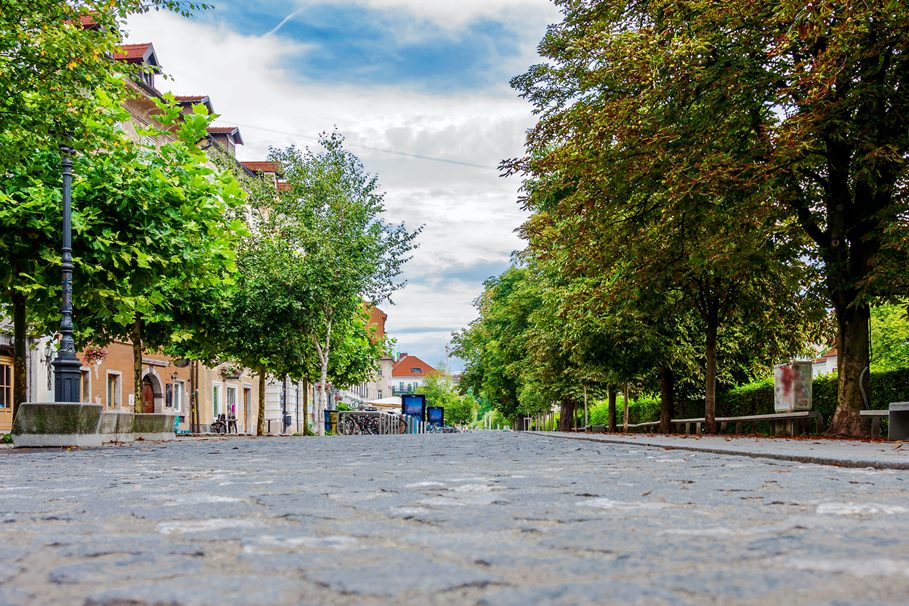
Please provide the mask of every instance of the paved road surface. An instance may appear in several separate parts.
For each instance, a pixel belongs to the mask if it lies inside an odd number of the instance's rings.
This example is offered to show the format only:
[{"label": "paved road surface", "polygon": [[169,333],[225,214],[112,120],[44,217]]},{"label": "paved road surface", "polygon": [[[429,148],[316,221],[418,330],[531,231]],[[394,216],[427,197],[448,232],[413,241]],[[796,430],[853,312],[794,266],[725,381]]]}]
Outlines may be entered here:
[{"label": "paved road surface", "polygon": [[440,604],[524,605],[535,604],[907,604],[909,593],[909,471],[845,468],[628,445],[556,439],[510,433],[411,436],[186,440],[171,444],[138,444],[87,451],[0,451],[0,604],[150,605],[307,604]]}]

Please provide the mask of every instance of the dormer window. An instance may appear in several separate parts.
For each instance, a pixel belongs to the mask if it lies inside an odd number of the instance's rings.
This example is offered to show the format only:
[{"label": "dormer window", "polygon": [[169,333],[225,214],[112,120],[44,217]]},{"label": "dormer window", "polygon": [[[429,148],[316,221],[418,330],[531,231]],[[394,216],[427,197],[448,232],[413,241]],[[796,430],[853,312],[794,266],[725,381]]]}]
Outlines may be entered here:
[{"label": "dormer window", "polygon": [[420,368],[411,368],[411,373],[414,374],[422,374],[422,369]]},{"label": "dormer window", "polygon": [[138,75],[137,80],[148,87],[154,88],[154,78],[156,73],[160,73],[161,69],[156,56],[152,43],[144,43],[140,44],[122,44],[114,54],[114,59],[128,63],[142,65],[142,72]]}]

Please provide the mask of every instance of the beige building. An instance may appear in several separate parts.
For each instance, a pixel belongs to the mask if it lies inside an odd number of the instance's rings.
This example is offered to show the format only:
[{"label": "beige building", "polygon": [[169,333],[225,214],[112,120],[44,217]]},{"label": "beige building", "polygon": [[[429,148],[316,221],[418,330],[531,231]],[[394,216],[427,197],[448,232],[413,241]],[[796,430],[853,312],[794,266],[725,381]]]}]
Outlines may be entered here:
[{"label": "beige building", "polygon": [[[102,348],[90,347],[76,354],[82,361],[82,401],[100,404],[107,410],[176,413],[180,430],[207,430],[220,415],[236,418],[236,430],[241,433],[255,433],[258,410],[258,379],[244,369],[228,364],[208,367],[199,363],[180,363],[160,353],[143,352],[141,388],[137,394],[134,379],[132,344],[126,342],[114,342]],[[114,58],[130,64],[141,64],[148,69],[129,83],[137,94],[123,105],[130,115],[130,121],[121,124],[127,136],[139,141],[141,127],[156,126],[155,115],[159,110],[152,100],[165,98],[156,87],[156,75],[162,71],[152,43],[124,44]],[[245,177],[271,179],[278,190],[277,169],[273,163],[262,162],[242,164],[235,160],[237,146],[244,143],[238,127],[209,127],[208,137],[198,144],[213,158],[211,166],[216,168],[215,157],[232,162]],[[53,401],[52,363],[55,354],[48,337],[29,342],[27,399],[31,401]],[[12,422],[12,329],[0,320],[0,432],[10,431]],[[291,425],[286,429],[293,432],[297,424],[296,407],[281,403],[289,400],[285,388],[270,379],[266,397],[266,419],[273,434],[285,430],[283,410],[291,409]],[[189,113],[196,104],[204,104],[210,113],[215,113],[211,100],[207,95],[187,95],[174,98]],[[294,399],[298,399],[303,387],[291,386]]]}]

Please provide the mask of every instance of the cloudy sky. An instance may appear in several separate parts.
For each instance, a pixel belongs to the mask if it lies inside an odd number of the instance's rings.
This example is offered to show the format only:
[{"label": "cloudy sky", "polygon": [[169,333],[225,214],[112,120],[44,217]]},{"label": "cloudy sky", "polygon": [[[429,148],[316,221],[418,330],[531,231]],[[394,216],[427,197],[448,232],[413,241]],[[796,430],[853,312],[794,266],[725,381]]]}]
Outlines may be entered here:
[{"label": "cloudy sky", "polygon": [[[497,167],[502,159],[520,155],[525,131],[533,122],[529,106],[509,88],[508,81],[536,61],[535,48],[547,25],[559,17],[549,0],[218,0],[214,9],[188,19],[160,12],[137,16],[128,23],[128,42],[152,42],[169,81],[158,81],[158,88],[180,94],[209,94],[221,125],[238,125],[246,143],[237,153],[242,160],[264,159],[269,146],[314,145],[319,133],[336,127],[385,190],[386,220],[425,227],[405,274],[409,284],[394,297],[394,303],[381,305],[388,315],[387,331],[397,340],[397,349],[418,355],[433,365],[443,360],[451,333],[467,325],[476,315],[471,303],[482,291],[482,281],[506,268],[512,251],[522,246],[514,231],[524,217],[516,202],[519,180],[500,178]],[[450,360],[450,367],[460,369],[460,361]]]}]

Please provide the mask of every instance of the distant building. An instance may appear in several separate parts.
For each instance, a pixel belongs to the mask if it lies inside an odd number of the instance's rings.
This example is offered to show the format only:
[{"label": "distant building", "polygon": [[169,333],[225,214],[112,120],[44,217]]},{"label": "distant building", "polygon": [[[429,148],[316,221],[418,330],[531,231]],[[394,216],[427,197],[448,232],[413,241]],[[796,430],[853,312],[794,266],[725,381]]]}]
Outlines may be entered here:
[{"label": "distant building", "polygon": [[835,346],[827,351],[822,355],[814,360],[812,364],[812,376],[815,377],[823,374],[827,374],[837,372],[838,364],[838,351]]},{"label": "distant building", "polygon": [[[394,361],[389,353],[385,353],[379,360],[378,368],[370,381],[349,388],[341,391],[341,400],[350,405],[361,406],[370,401],[379,400],[393,395],[391,387],[392,368]],[[386,313],[376,306],[367,306],[369,317],[367,324],[368,328],[374,331],[374,338],[381,341],[385,338],[385,325],[388,317]]]},{"label": "distant building", "polygon": [[392,395],[400,395],[414,392],[425,384],[426,376],[438,371],[433,367],[418,357],[407,353],[400,353],[397,360],[392,367]]}]

